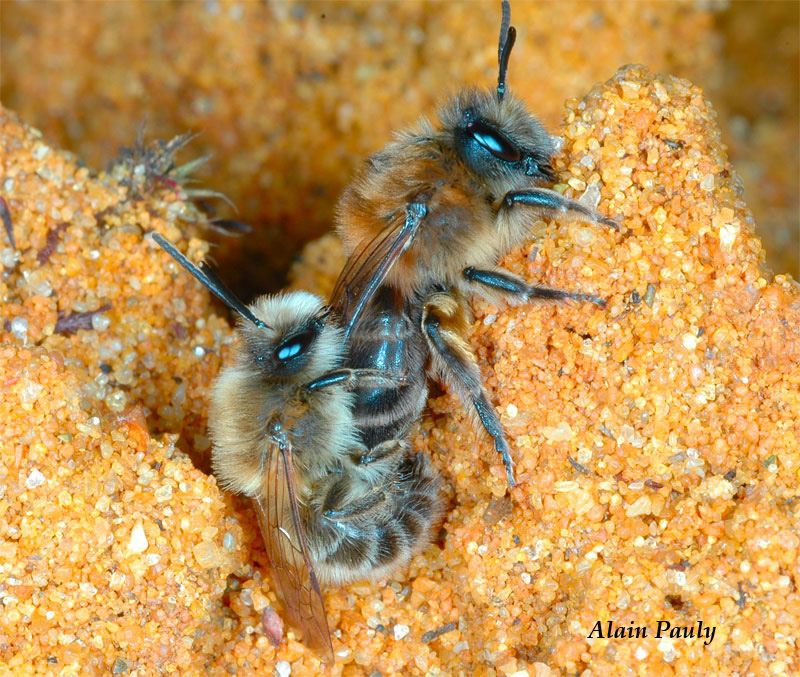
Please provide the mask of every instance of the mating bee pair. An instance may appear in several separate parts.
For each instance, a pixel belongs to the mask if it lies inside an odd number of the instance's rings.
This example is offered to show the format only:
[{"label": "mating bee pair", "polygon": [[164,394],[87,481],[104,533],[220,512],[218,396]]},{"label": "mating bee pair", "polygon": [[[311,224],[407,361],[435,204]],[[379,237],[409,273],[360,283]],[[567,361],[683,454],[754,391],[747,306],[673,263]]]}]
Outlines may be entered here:
[{"label": "mating bee pair", "polygon": [[306,641],[329,657],[333,654],[320,586],[384,577],[424,546],[442,511],[439,477],[424,455],[411,451],[407,435],[428,400],[427,373],[451,386],[492,438],[505,465],[509,486],[515,483],[511,456],[498,415],[486,396],[476,358],[464,338],[468,322],[464,296],[472,293],[511,301],[576,300],[604,304],[597,296],[533,285],[495,265],[499,257],[526,239],[533,215],[569,213],[616,228],[614,221],[541,185],[555,179],[550,163],[555,151],[550,137],[520,101],[506,94],[506,69],[515,38],[508,1],[504,1],[498,53],[498,84],[494,93],[470,90],[459,93],[440,111],[438,125],[424,121],[368,160],[340,200],[337,216],[338,231],[350,256],[328,304],[305,291],[261,297],[248,307],[233,296],[207,267],[196,267],[157,233],[155,240],[239,315],[240,348],[234,364],[223,369],[214,387],[209,418],[215,474],[223,487],[253,497],[275,581],[290,620],[303,631]]}]

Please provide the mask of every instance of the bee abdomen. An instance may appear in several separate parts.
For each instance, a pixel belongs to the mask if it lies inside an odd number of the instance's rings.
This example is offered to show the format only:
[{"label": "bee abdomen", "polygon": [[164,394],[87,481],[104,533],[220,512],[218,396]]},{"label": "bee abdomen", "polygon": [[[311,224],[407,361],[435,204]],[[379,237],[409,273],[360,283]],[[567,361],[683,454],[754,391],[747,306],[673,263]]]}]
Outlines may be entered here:
[{"label": "bee abdomen", "polygon": [[354,419],[364,444],[370,448],[386,440],[404,437],[408,430],[424,409],[427,397],[426,363],[427,357],[427,346],[418,327],[417,318],[407,311],[406,302],[395,290],[384,286],[377,294],[368,308],[362,325],[351,338],[349,364],[356,368],[374,369],[405,378],[407,384],[394,388],[364,388],[355,390]]},{"label": "bee abdomen", "polygon": [[363,443],[370,449],[385,440],[404,437],[409,428],[417,419],[425,406],[428,392],[427,383],[423,378],[410,384],[396,388],[373,391],[357,391],[355,404],[353,410],[354,421],[361,435]]},{"label": "bee abdomen", "polygon": [[367,510],[344,520],[331,520],[320,512],[316,512],[308,529],[314,536],[308,540],[313,544],[312,557],[317,574],[323,584],[342,584],[363,579],[377,579],[385,576],[406,563],[414,553],[428,545],[432,529],[442,513],[439,476],[422,454],[416,454],[405,458],[385,487],[384,500]]}]

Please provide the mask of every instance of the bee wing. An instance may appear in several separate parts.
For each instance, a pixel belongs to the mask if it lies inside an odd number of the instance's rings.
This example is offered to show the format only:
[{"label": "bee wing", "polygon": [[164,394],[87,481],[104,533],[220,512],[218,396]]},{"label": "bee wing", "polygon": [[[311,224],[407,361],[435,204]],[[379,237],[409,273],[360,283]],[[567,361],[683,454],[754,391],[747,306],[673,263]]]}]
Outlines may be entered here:
[{"label": "bee wing", "polygon": [[369,241],[363,241],[348,259],[338,279],[330,300],[330,305],[339,313],[347,340],[358,323],[365,308],[393,265],[410,246],[427,211],[426,205],[419,202],[412,202],[407,205],[404,221],[398,216],[385,228]]},{"label": "bee wing", "polygon": [[261,494],[253,499],[266,549],[271,563],[273,580],[285,606],[290,622],[301,630],[308,645],[323,655],[326,661],[333,663],[333,651],[321,589],[309,558],[304,531],[300,518],[293,472],[291,445],[287,442],[283,445],[270,441]]}]

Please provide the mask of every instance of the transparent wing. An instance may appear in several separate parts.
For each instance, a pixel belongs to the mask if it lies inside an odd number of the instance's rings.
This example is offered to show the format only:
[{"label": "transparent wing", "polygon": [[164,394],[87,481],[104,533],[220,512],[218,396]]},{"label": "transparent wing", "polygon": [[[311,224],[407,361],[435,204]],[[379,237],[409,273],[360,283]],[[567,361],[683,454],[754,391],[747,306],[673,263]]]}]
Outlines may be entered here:
[{"label": "transparent wing", "polygon": [[422,220],[427,213],[427,207],[418,201],[407,204],[405,218],[398,217],[372,239],[361,243],[348,259],[338,279],[330,300],[330,305],[340,316],[347,340],[359,321],[364,310],[393,265],[411,244]]},{"label": "transparent wing", "polygon": [[333,651],[321,589],[313,569],[308,553],[303,526],[300,517],[294,481],[291,444],[280,444],[270,441],[261,494],[253,499],[266,549],[272,568],[272,576],[278,593],[282,598],[289,621],[302,632],[305,642],[321,654],[326,661],[333,663]]}]

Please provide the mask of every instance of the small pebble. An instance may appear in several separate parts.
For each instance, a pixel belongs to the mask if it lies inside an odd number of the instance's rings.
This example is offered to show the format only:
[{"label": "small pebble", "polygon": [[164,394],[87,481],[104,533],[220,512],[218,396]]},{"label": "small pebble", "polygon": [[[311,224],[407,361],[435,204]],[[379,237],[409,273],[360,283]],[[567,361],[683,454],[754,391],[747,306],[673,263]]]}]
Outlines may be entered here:
[{"label": "small pebble", "polygon": [[409,634],[410,630],[409,626],[401,624],[396,624],[393,628],[393,635],[395,640],[399,641],[406,637]]},{"label": "small pebble", "polygon": [[110,320],[105,314],[101,313],[97,313],[92,315],[91,320],[92,328],[96,331],[101,332],[106,330],[110,325]]},{"label": "small pebble", "polygon": [[34,468],[29,474],[26,480],[25,484],[28,489],[33,489],[38,487],[45,483],[46,479],[42,473],[38,469]]},{"label": "small pebble", "polygon": [[132,554],[138,554],[144,552],[148,547],[148,543],[144,529],[141,521],[137,521],[132,530],[129,542],[127,548],[128,552]]}]

